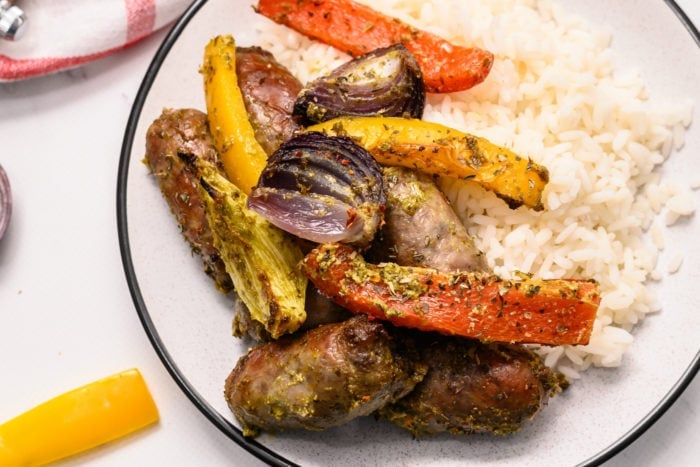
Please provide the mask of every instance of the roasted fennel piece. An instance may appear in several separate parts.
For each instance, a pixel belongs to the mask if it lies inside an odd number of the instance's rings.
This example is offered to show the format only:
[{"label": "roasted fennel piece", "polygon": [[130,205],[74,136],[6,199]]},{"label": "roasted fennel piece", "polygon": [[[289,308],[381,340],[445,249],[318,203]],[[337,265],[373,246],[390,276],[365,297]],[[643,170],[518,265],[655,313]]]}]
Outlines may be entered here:
[{"label": "roasted fennel piece", "polygon": [[213,232],[214,244],[219,251],[239,297],[249,309],[252,319],[261,323],[273,338],[296,331],[306,320],[305,299],[307,280],[295,266],[303,257],[300,248],[290,236],[270,223],[258,214],[246,208],[247,197],[239,188],[217,172],[215,168],[205,164],[202,168],[200,189],[208,220]]}]

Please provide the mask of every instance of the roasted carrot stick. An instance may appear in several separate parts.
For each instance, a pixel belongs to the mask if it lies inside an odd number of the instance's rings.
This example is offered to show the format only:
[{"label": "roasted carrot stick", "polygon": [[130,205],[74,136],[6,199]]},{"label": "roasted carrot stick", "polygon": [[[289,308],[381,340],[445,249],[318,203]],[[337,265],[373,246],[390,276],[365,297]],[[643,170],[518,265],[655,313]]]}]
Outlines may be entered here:
[{"label": "roasted carrot stick", "polygon": [[350,0],[259,0],[256,11],[276,22],[355,56],[363,54],[380,47],[385,47],[401,42],[417,58],[423,73],[423,78],[428,92],[452,92],[468,89],[483,81],[490,71],[494,58],[492,53],[479,48],[469,48],[455,45],[431,33],[417,29],[394,18],[380,13],[366,6]]},{"label": "roasted carrot stick", "polygon": [[443,272],[434,269],[399,266],[393,263],[369,264],[351,247],[339,244],[325,244],[311,251],[301,263],[302,271],[321,292],[340,305],[355,313],[363,313],[401,326],[478,339],[485,342],[534,343],[546,345],[588,344],[600,298],[597,283],[591,280],[545,280],[525,279],[516,281],[504,280],[487,273]]}]

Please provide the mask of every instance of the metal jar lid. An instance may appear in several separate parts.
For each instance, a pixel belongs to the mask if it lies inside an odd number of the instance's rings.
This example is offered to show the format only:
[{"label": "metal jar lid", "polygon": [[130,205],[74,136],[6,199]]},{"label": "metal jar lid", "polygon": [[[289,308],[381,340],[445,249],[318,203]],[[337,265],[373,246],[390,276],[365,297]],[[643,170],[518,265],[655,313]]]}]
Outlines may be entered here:
[{"label": "metal jar lid", "polygon": [[11,0],[0,0],[0,38],[12,41],[20,39],[27,29],[27,19],[26,15],[22,9],[12,4]]}]

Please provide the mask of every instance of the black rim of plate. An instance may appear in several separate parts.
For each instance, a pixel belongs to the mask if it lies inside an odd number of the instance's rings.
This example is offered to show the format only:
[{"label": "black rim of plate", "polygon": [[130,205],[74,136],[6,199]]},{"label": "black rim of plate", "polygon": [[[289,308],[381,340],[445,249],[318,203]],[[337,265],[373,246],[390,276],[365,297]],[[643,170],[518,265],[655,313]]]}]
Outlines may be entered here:
[{"label": "black rim of plate", "polygon": [[[149,92],[162,64],[181,34],[198,11],[206,4],[208,0],[195,0],[173,26],[160,46],[148,69],[140,86],[130,113],[122,144],[117,181],[117,218],[120,252],[128,286],[140,320],[151,343],[168,372],[180,388],[195,406],[221,431],[243,448],[261,460],[271,465],[280,466],[295,466],[296,464],[256,441],[244,437],[241,430],[224,417],[205,400],[189,382],[179,369],[160,337],[150,315],[141,293],[130,250],[126,202],[127,198],[127,182],[132,149],[135,135],[141,113]],[[581,463],[581,467],[599,465],[615,456],[636,440],[660,418],[673,404],[688,386],[700,369],[700,350],[684,373],[663,399],[640,421],[621,437],[604,450]],[[700,47],[700,32],[674,0],[665,1]]]}]

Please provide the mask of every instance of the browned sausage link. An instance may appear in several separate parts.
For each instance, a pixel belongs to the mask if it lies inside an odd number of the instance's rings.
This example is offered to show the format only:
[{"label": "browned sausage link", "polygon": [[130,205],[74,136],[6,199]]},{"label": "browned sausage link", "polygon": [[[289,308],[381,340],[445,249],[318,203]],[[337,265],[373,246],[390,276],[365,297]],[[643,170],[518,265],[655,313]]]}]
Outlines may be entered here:
[{"label": "browned sausage link", "polygon": [[353,315],[350,311],[336,304],[325,296],[309,281],[306,293],[305,306],[307,314],[307,318],[301,328],[303,330],[310,329],[323,324],[340,322],[348,319]]},{"label": "browned sausage link", "polygon": [[545,366],[537,355],[521,346],[491,344],[487,345],[467,339],[439,336],[433,341],[420,345],[422,360],[430,366],[428,373],[409,395],[395,403],[380,410],[381,417],[412,432],[414,436],[444,432],[455,434],[487,432],[501,435],[518,431],[526,421],[532,418],[546,402],[549,397],[568,385],[562,375],[553,372]]},{"label": "browned sausage link", "polygon": [[284,337],[253,349],[240,359],[225,383],[225,396],[229,406],[243,427],[245,436],[254,436],[261,430],[273,432],[294,429],[322,430],[368,414],[408,393],[425,374],[425,366],[417,362],[417,357],[392,338],[381,323],[359,315],[341,323],[325,324],[306,332]]},{"label": "browned sausage link", "polygon": [[234,301],[233,309],[232,332],[233,336],[240,338],[248,337],[257,342],[267,342],[273,340],[269,333],[261,322],[253,320],[249,310],[240,298],[236,297]]},{"label": "browned sausage link", "polygon": [[294,103],[302,87],[301,83],[283,66],[277,62],[271,53],[259,47],[237,47],[236,52],[236,72],[238,79],[238,84],[242,92],[247,113],[255,132],[255,137],[268,155],[273,153],[281,143],[289,139],[300,126],[292,115]]},{"label": "browned sausage link", "polygon": [[407,266],[425,266],[447,271],[459,270],[470,271],[483,271],[488,269],[484,256],[476,247],[473,240],[445,197],[430,176],[409,169],[398,167],[385,167],[383,171],[387,196],[385,219],[386,223],[381,232],[379,246],[374,251],[382,255],[374,259],[394,262]]},{"label": "browned sausage link", "polygon": [[214,247],[212,235],[198,190],[199,178],[195,165],[185,161],[201,158],[216,165],[223,172],[223,168],[209,132],[206,114],[194,109],[164,109],[162,113],[149,127],[146,137],[146,152],[145,161],[156,178],[160,189],[179,225],[184,237],[194,251],[202,257],[205,272],[213,278],[218,289],[225,293],[233,289],[233,284],[217,251]]}]

